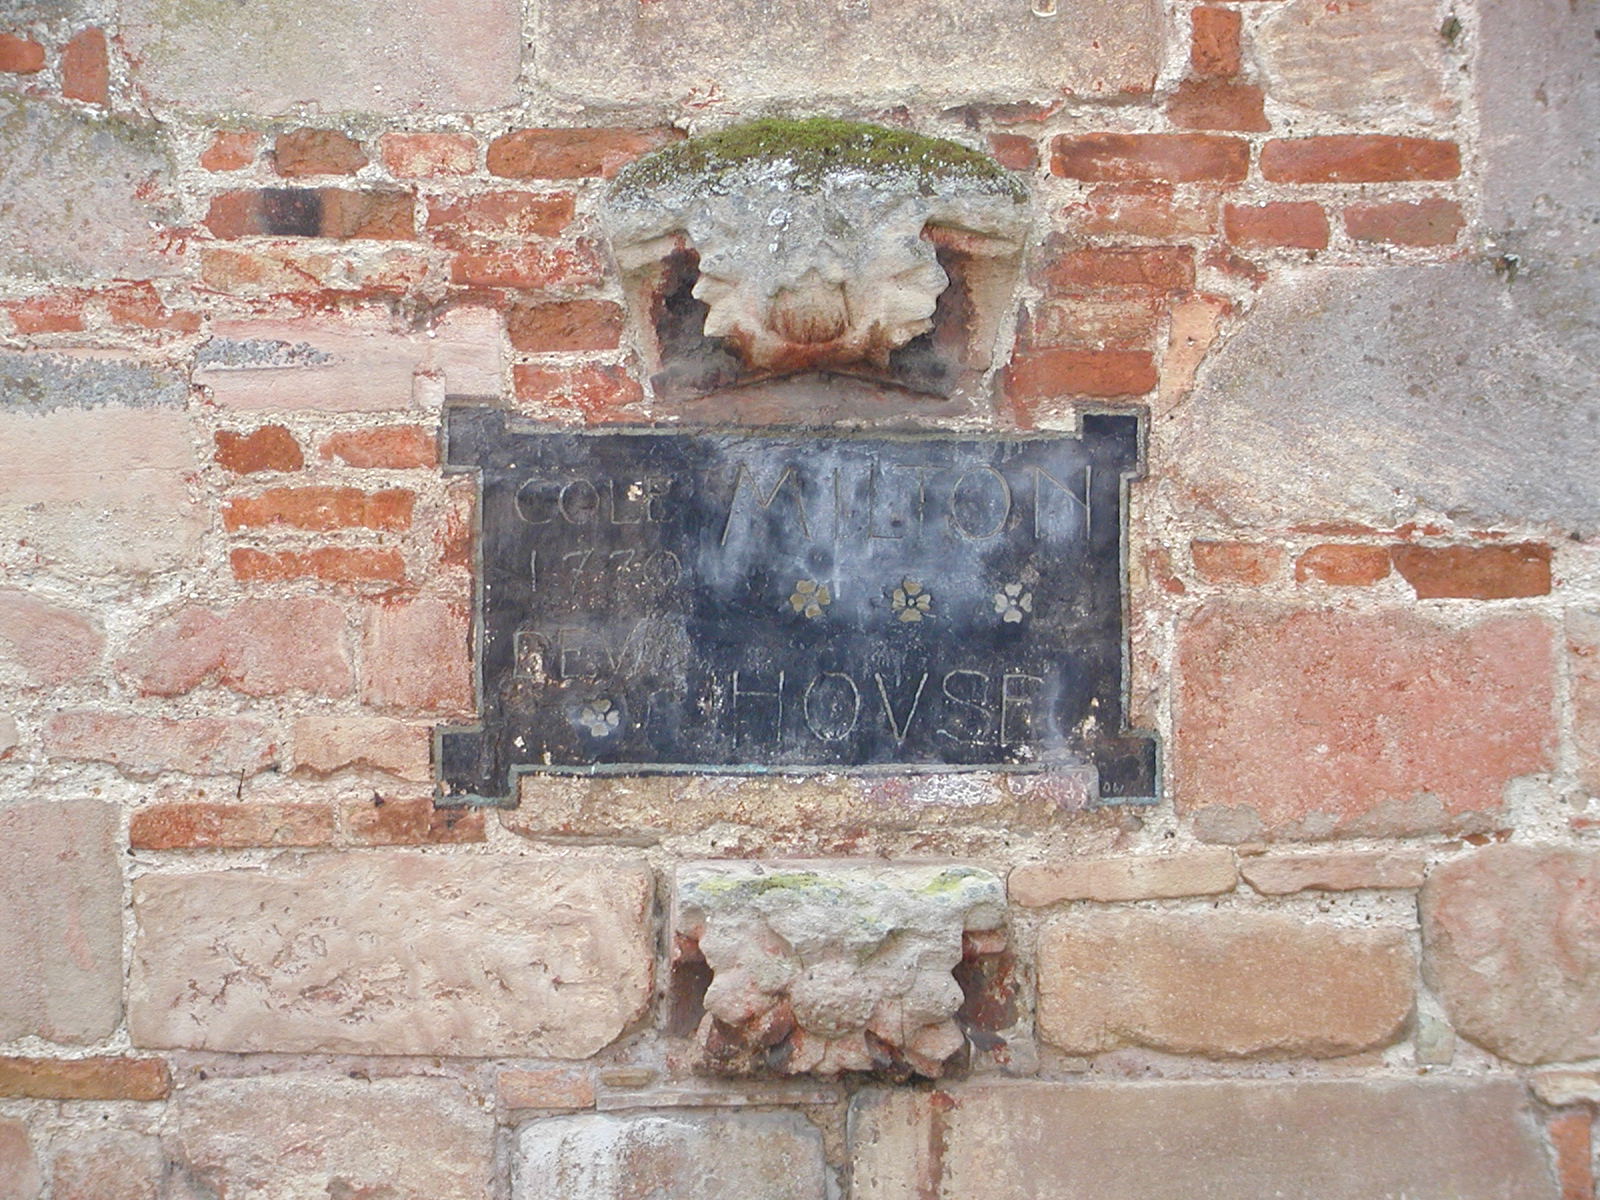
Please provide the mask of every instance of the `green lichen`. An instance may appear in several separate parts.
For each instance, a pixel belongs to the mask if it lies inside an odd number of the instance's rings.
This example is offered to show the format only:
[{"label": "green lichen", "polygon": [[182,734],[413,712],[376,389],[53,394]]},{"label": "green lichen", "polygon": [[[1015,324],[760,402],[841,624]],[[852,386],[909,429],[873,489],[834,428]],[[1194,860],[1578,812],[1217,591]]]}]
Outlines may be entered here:
[{"label": "green lichen", "polygon": [[660,188],[679,184],[714,193],[739,168],[769,164],[799,188],[816,187],[828,176],[852,170],[905,178],[922,194],[931,194],[956,181],[983,193],[1023,200],[1026,194],[1021,181],[983,153],[949,140],[864,123],[819,117],[802,119],[764,119],[680,142],[637,161],[618,175],[614,191],[618,197],[641,197]]}]

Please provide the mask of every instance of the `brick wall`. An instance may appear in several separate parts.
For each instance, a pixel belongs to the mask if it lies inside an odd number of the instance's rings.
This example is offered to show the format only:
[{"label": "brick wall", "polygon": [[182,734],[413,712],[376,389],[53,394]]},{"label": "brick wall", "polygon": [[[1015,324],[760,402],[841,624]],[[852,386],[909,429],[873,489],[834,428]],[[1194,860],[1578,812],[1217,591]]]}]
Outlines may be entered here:
[{"label": "brick wall", "polygon": [[[1600,400],[1593,129],[1600,120],[1595,6],[1582,0],[1109,0],[1092,8],[933,4],[934,60],[887,5],[815,5],[838,49],[795,71],[807,30],[727,5],[617,5],[226,3],[221,0],[16,0],[0,17],[0,1199],[641,1196],[888,1200],[996,1197],[1594,1198],[1593,1109],[1600,1100]],[[1014,333],[981,424],[1068,429],[1085,403],[1147,411],[1149,477],[1132,488],[1129,544],[1132,713],[1163,737],[1163,795],[1154,807],[1094,807],[1071,778],[530,780],[515,811],[434,808],[429,729],[470,715],[471,490],[438,471],[437,432],[445,396],[491,397],[552,426],[671,420],[644,377],[596,210],[609,176],[669,140],[770,113],[850,115],[987,149],[1030,183],[1035,215]],[[951,859],[1007,874],[1009,951],[983,995],[1007,1008],[1008,1040],[933,1087],[848,1078],[719,1080],[696,1070],[668,945],[670,882],[679,863],[726,858]],[[992,19],[1000,57],[959,13]]]}]

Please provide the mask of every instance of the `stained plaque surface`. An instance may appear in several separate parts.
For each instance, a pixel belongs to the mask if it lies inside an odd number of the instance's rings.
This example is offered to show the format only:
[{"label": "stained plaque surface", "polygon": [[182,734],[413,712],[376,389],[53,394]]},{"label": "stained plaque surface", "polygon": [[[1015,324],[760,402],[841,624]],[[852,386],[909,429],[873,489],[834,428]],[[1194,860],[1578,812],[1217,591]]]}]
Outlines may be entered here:
[{"label": "stained plaque surface", "polygon": [[1155,742],[1123,728],[1122,502],[1124,481],[1139,468],[1137,417],[1086,414],[1080,435],[962,438],[939,435],[876,437],[807,432],[545,432],[493,408],[447,410],[446,470],[477,472],[480,482],[476,632],[480,725],[439,729],[437,753],[443,798],[513,799],[518,772],[1037,769],[1093,763],[1105,799],[1154,795]]}]

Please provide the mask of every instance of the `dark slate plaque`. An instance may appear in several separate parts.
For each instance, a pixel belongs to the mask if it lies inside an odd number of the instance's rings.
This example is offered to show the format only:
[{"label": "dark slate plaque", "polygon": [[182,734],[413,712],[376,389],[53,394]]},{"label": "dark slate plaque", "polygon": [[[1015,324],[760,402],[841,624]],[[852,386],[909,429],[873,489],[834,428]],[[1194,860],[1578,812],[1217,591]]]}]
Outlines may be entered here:
[{"label": "dark slate plaque", "polygon": [[1092,762],[1105,798],[1149,798],[1156,792],[1154,738],[1123,729],[1124,641],[1122,527],[1124,481],[1139,470],[1139,421],[1130,415],[1084,415],[1081,436],[862,436],[816,432],[549,432],[489,407],[447,411],[446,470],[479,473],[477,664],[481,725],[439,729],[436,752],[443,800],[514,802],[516,773],[997,769],[1022,772]]}]

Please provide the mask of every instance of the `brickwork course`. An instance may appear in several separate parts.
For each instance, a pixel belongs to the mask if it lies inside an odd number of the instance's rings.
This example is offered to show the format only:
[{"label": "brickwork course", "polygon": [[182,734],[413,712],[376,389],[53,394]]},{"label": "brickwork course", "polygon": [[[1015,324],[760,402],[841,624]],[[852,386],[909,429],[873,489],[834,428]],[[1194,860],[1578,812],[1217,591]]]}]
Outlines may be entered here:
[{"label": "brickwork course", "polygon": [[[446,0],[419,6],[351,0],[15,0],[0,7],[0,1200],[446,1200],[1216,1198],[1595,1200],[1600,1063],[1600,193],[1600,12],[1591,0],[931,0],[924,4]],[[435,807],[431,729],[472,719],[473,486],[439,469],[445,397],[501,405],[548,428],[818,421],[662,396],[599,214],[607,187],[629,162],[686,138],[770,115],[844,117],[951,139],[997,158],[1030,192],[1024,256],[977,403],[924,425],[981,432],[1073,431],[1083,410],[1140,412],[1148,470],[1127,492],[1129,722],[1161,738],[1160,793],[1150,805],[1099,805],[1082,774],[526,777],[515,809]],[[939,1041],[870,1071],[886,1017],[838,955],[789,984],[813,1026],[867,1031],[858,1047],[762,1074],[717,1072],[718,1011],[742,1014],[740,1053],[778,1043],[794,1015],[711,963],[766,961],[675,936],[674,878],[689,863],[968,864],[1005,883],[1001,911],[941,933]],[[875,426],[887,410],[863,401],[826,419]],[[907,1081],[904,1063],[944,1065],[936,1083]]]}]

